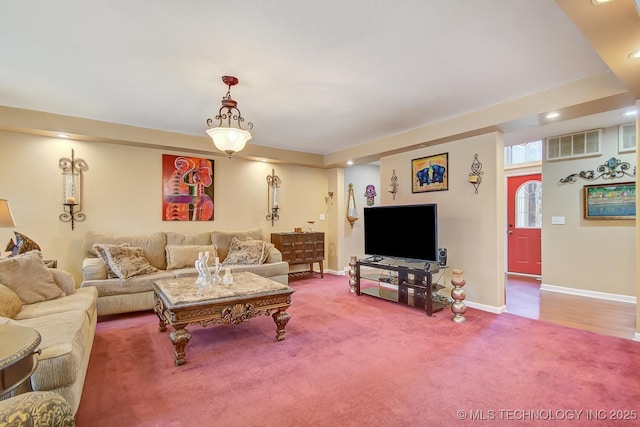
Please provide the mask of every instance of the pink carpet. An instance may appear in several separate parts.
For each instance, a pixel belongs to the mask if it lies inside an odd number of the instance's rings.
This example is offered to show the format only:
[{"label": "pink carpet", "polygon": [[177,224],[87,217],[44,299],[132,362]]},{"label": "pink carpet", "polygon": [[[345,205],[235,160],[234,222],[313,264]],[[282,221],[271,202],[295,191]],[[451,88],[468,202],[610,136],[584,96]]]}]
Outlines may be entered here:
[{"label": "pink carpet", "polygon": [[289,284],[295,289],[285,341],[275,342],[275,323],[265,315],[239,325],[191,326],[192,338],[186,349],[187,364],[174,367],[173,349],[167,334],[158,332],[156,315],[149,313],[112,317],[99,322],[81,403],[76,418],[78,426],[364,426],[541,425],[611,425],[614,416],[636,419],[614,425],[640,424],[640,343],[550,324],[508,314],[496,315],[472,309],[467,310],[467,324],[453,324],[450,311],[442,311],[429,318],[420,310],[366,296],[357,297],[348,292],[348,277],[327,275],[323,279],[317,278],[293,281]]}]

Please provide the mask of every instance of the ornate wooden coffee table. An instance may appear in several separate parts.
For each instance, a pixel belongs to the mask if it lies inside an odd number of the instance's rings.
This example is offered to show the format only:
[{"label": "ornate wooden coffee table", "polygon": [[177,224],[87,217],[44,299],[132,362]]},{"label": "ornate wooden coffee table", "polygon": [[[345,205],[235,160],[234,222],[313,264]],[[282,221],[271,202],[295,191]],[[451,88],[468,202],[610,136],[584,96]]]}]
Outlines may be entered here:
[{"label": "ornate wooden coffee table", "polygon": [[294,290],[288,286],[249,272],[240,272],[233,275],[235,281],[230,285],[217,284],[200,294],[195,283],[196,277],[157,280],[153,285],[155,301],[154,310],[159,319],[159,331],[166,332],[166,325],[171,325],[174,329],[169,336],[175,348],[175,366],[185,364],[185,348],[192,336],[185,328],[191,324],[199,324],[204,327],[210,324],[238,324],[257,316],[271,314],[276,324],[276,341],[285,340],[285,327],[291,316],[286,311],[291,304],[291,296]]}]

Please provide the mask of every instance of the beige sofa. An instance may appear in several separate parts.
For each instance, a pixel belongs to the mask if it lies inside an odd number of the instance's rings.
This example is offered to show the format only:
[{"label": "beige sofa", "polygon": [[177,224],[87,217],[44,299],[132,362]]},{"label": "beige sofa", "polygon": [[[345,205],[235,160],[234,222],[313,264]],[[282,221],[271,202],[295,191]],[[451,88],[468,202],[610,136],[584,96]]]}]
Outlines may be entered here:
[{"label": "beige sofa", "polygon": [[[7,290],[9,286],[3,287],[0,303],[3,314],[10,317],[0,317],[0,323],[21,325],[35,329],[41,336],[40,349],[41,353],[38,357],[38,365],[31,378],[31,386],[34,391],[53,391],[62,396],[71,406],[74,415],[77,411],[82,393],[96,329],[97,313],[97,292],[95,288],[76,289],[73,276],[63,270],[48,269],[33,264],[25,267],[27,271],[24,275],[25,281],[30,279],[29,272],[34,270],[34,266],[49,271],[54,283],[64,292],[47,300],[26,304],[13,291]],[[12,267],[7,265],[3,259],[0,273],[5,273]]]},{"label": "beige sofa", "polygon": [[[251,239],[262,241],[263,235],[260,229],[241,231],[217,231],[188,234],[173,232],[158,232],[141,235],[130,235],[90,232],[86,233],[84,241],[85,260],[83,260],[81,289],[92,287],[98,290],[97,312],[99,316],[153,309],[154,303],[152,285],[154,281],[164,278],[170,278],[192,276],[197,277],[197,272],[192,259],[187,263],[173,263],[172,257],[180,248],[195,247],[202,249],[213,246],[221,263],[227,258],[231,242],[234,237],[241,241]],[[118,245],[125,244],[143,249],[145,259],[159,271],[148,274],[134,276],[124,280],[120,278],[108,278],[107,266],[97,255],[95,244],[103,244]],[[288,284],[288,263],[282,261],[282,254],[268,242],[265,254],[266,258],[264,263],[228,265],[232,272],[249,271],[284,284]]]}]

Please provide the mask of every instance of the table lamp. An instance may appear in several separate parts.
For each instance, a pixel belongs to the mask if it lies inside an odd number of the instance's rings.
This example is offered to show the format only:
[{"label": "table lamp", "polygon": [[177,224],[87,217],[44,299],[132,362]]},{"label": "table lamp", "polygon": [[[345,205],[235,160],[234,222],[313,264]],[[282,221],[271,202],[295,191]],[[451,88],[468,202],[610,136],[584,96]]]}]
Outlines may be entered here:
[{"label": "table lamp", "polygon": [[0,199],[0,227],[6,228],[9,227],[15,227],[15,221],[8,202],[6,199]]}]

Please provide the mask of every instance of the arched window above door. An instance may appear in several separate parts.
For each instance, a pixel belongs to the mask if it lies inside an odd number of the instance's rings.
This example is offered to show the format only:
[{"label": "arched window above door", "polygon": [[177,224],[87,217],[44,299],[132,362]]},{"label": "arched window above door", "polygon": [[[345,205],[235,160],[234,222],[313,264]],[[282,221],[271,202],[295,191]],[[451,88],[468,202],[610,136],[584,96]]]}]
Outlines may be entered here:
[{"label": "arched window above door", "polygon": [[521,228],[542,228],[542,187],[540,181],[527,181],[517,189],[515,197],[515,217],[516,227]]}]

